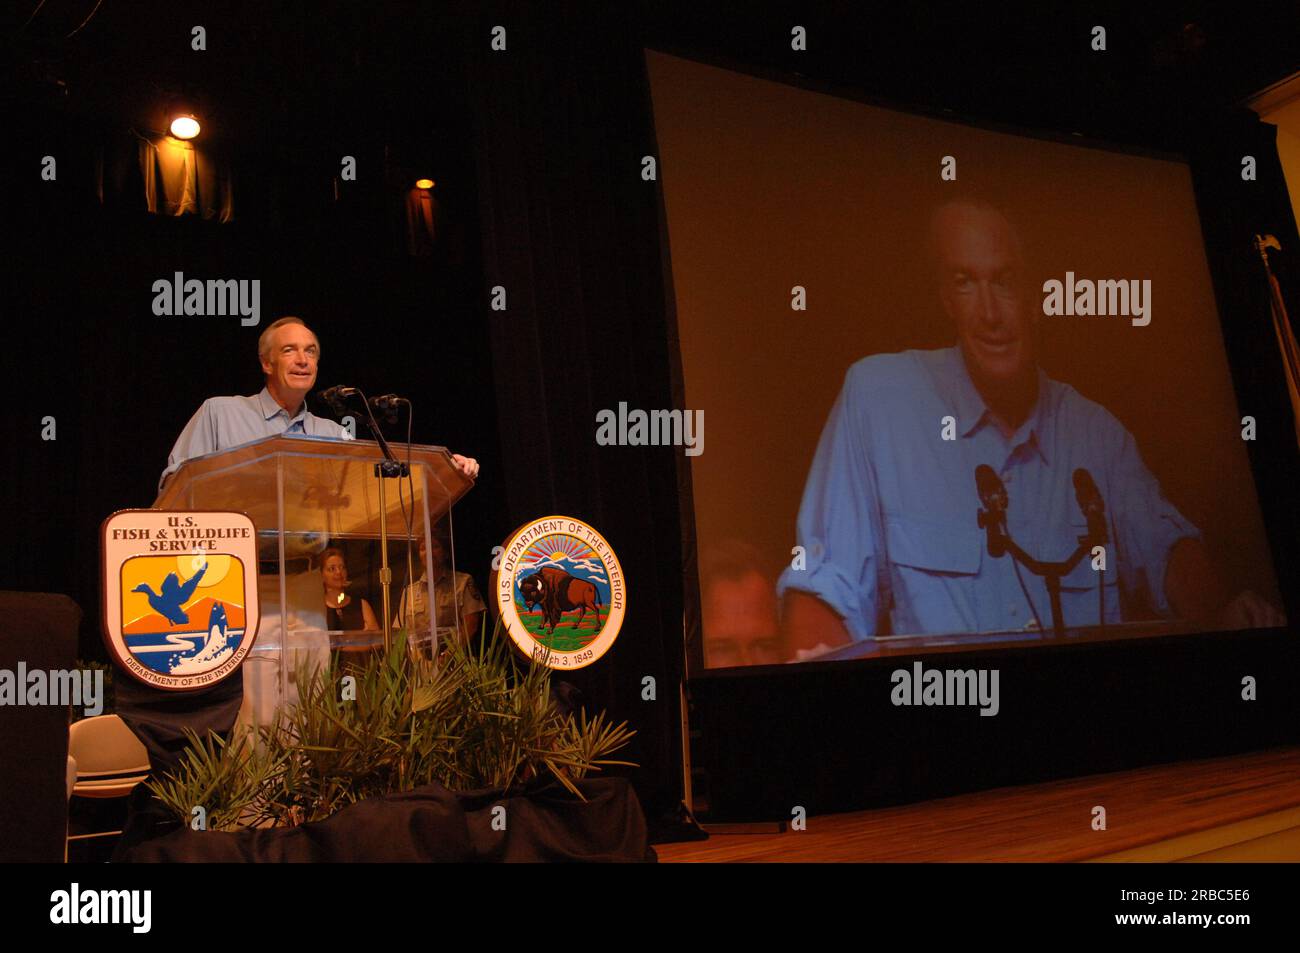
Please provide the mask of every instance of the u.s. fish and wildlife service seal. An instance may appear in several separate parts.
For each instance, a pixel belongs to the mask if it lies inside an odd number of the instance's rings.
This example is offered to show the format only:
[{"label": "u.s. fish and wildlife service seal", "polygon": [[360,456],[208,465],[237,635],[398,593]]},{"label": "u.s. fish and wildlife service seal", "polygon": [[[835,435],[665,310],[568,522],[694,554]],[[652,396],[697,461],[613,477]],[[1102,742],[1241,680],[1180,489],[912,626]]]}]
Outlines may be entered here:
[{"label": "u.s. fish and wildlife service seal", "polygon": [[617,556],[602,535],[584,521],[567,516],[548,516],[525,523],[505,540],[491,586],[494,602],[508,634],[520,652],[556,670],[574,670],[593,664],[609,651],[619,634],[626,608],[626,583]]},{"label": "u.s. fish and wildlife service seal", "polygon": [[236,674],[252,648],[260,622],[257,580],[256,527],[243,512],[121,510],[104,521],[101,534],[103,632],[107,649],[118,666],[136,680],[159,689],[181,691],[209,688]]}]

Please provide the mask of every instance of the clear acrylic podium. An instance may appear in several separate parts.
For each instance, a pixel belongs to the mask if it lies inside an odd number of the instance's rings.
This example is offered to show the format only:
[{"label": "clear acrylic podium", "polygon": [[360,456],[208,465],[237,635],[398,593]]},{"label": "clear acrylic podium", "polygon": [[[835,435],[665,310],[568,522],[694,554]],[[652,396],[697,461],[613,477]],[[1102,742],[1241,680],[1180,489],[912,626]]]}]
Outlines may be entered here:
[{"label": "clear acrylic podium", "polygon": [[[258,535],[260,624],[253,650],[243,663],[244,699],[239,722],[254,725],[272,724],[278,711],[297,700],[295,677],[302,665],[328,667],[333,649],[348,654],[382,651],[388,637],[405,627],[410,650],[433,659],[440,639],[459,635],[460,611],[454,603],[455,586],[435,592],[435,557],[445,554],[444,571],[454,573],[450,510],[474,482],[459,471],[444,447],[391,446],[400,464],[410,463],[409,478],[379,477],[377,467],[385,458],[375,441],[346,441],[283,434],[186,461],[168,480],[153,506],[163,510],[233,510],[251,517]],[[327,608],[321,562],[343,558],[350,582],[345,588],[346,608]],[[365,600],[377,625],[356,624]],[[386,553],[390,584],[386,597],[383,586]]]}]

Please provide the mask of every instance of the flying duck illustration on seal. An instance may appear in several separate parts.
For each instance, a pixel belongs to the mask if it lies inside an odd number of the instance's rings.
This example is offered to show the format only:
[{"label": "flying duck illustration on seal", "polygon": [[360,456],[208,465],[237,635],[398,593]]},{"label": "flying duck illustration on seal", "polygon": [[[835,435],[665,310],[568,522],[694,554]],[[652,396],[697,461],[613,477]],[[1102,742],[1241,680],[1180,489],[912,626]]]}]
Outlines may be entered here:
[{"label": "flying duck illustration on seal", "polygon": [[150,606],[174,625],[188,622],[188,616],[180,607],[192,596],[207,568],[205,563],[184,585],[180,585],[177,573],[171,572],[166,576],[161,585],[161,593],[155,593],[147,583],[141,583],[131,591],[145,593]]}]

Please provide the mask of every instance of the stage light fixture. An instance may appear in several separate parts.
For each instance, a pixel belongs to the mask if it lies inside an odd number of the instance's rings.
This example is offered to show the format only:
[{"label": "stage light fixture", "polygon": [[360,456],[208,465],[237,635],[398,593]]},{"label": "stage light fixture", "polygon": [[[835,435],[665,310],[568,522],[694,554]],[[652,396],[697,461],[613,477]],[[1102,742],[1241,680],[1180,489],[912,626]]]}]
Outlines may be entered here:
[{"label": "stage light fixture", "polygon": [[415,187],[419,189],[428,190],[433,188],[435,184],[433,180],[428,178],[421,178],[416,181]]},{"label": "stage light fixture", "polygon": [[170,126],[171,135],[178,139],[187,140],[194,139],[200,133],[200,124],[192,113],[188,113],[177,116],[173,119]]}]

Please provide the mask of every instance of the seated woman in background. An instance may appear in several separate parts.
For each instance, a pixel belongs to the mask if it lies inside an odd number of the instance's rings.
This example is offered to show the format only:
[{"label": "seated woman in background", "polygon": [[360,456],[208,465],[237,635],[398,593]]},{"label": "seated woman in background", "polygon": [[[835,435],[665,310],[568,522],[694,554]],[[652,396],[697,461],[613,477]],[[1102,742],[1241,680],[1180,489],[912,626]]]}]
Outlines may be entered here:
[{"label": "seated woman in background", "polygon": [[338,547],[329,547],[322,552],[320,562],[324,588],[324,596],[328,628],[332,630],[378,630],[380,627],[373,609],[365,599],[350,596],[345,591],[349,584],[348,572],[344,554]]}]

